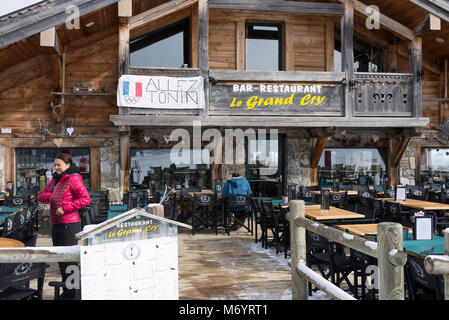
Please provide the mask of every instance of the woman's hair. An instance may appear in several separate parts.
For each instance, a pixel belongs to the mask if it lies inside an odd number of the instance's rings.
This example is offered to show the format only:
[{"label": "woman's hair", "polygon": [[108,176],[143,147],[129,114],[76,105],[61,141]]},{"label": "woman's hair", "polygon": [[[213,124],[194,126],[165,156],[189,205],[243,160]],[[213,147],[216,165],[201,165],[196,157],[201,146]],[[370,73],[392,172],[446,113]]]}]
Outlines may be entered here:
[{"label": "woman's hair", "polygon": [[72,156],[70,154],[64,153],[62,153],[58,155],[55,159],[59,159],[63,161],[64,163],[72,165]]},{"label": "woman's hair", "polygon": [[232,177],[240,177],[240,174],[236,172],[234,172],[233,174],[232,172]]}]

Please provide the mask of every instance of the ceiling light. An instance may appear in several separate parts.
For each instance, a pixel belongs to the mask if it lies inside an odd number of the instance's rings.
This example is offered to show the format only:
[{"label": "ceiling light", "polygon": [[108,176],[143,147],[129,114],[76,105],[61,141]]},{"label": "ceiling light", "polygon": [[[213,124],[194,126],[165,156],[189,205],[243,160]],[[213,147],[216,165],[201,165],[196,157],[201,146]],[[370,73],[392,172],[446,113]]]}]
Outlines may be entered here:
[{"label": "ceiling light", "polygon": [[439,38],[435,38],[435,41],[439,43],[443,43],[446,41],[444,39],[437,37]]},{"label": "ceiling light", "polygon": [[87,26],[87,28],[92,26],[92,24],[93,26],[95,22],[93,21],[90,22],[85,25],[86,28]]}]

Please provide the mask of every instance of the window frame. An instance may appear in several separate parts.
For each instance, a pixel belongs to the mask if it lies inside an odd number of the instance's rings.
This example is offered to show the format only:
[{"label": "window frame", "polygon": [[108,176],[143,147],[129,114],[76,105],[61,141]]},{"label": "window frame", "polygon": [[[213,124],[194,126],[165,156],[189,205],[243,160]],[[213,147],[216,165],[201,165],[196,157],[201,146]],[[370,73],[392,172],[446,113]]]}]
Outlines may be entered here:
[{"label": "window frame", "polygon": [[[191,61],[192,57],[191,52],[191,37],[192,33],[191,28],[191,17],[190,16],[180,20],[143,34],[130,39],[129,46],[129,57],[131,62],[131,56],[133,52],[140,50],[177,34],[183,31],[183,64],[192,65]],[[150,68],[165,68],[162,66],[138,66],[129,64],[131,68],[147,67]]]},{"label": "window frame", "polygon": [[[283,23],[275,22],[261,22],[245,21],[245,39],[244,37],[245,45],[245,70],[253,70],[251,69],[247,69],[247,62],[248,58],[247,53],[247,44],[246,46],[247,39],[277,40],[278,40],[278,70],[270,70],[273,71],[283,71],[283,37]],[[254,26],[271,27],[277,27],[279,31],[258,30],[254,30]]]}]

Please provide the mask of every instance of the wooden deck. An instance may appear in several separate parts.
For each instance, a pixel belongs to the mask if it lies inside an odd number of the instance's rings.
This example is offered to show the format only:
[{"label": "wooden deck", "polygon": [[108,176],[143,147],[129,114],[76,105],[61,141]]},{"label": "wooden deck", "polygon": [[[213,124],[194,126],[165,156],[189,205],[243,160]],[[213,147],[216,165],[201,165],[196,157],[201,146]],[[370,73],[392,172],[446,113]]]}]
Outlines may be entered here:
[{"label": "wooden deck", "polygon": [[[254,244],[254,237],[242,229],[228,236],[221,232],[217,235],[204,231],[193,236],[186,231],[180,231],[179,238],[179,296],[181,300],[187,299],[200,300],[245,300],[258,299],[277,300],[282,299],[291,300],[291,279],[290,268],[282,253],[276,255],[274,247],[266,250],[262,248],[260,242]],[[49,281],[60,281],[58,265],[52,262],[47,270],[44,288],[44,300],[53,300],[53,289],[47,285]],[[37,246],[52,246],[52,241],[48,232],[41,228]]]}]

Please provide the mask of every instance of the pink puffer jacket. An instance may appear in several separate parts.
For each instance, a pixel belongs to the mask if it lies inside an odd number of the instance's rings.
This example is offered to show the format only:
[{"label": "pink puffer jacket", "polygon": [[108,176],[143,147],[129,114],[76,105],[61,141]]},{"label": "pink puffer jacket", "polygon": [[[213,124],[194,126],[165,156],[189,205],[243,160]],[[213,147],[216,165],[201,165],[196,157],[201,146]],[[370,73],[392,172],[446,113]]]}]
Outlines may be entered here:
[{"label": "pink puffer jacket", "polygon": [[[90,204],[90,197],[88,192],[83,183],[83,180],[80,174],[65,174],[60,178],[59,182],[55,185],[56,180],[53,178],[47,186],[38,195],[39,202],[46,203],[50,203],[50,219],[53,224],[62,224],[80,222],[80,218],[78,212],[79,209]],[[56,215],[56,210],[61,207],[64,211],[64,214],[60,216]]]}]

